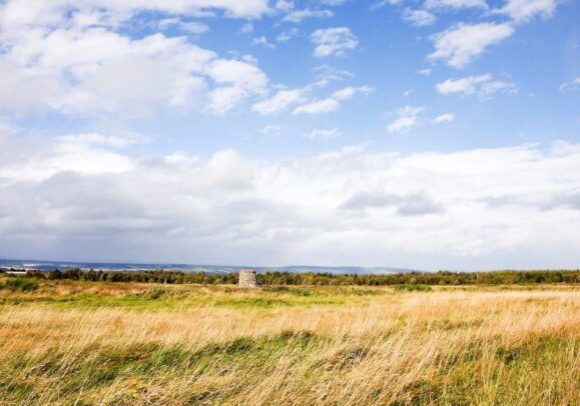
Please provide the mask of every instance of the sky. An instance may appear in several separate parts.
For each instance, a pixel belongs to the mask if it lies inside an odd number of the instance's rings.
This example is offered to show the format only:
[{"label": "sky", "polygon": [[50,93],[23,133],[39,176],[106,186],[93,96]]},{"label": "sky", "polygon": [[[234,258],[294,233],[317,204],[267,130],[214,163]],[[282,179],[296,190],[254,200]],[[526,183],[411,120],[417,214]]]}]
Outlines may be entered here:
[{"label": "sky", "polygon": [[580,0],[141,0],[0,0],[0,257],[45,260],[156,262],[261,266],[302,265],[350,265],[462,270],[580,268]]}]

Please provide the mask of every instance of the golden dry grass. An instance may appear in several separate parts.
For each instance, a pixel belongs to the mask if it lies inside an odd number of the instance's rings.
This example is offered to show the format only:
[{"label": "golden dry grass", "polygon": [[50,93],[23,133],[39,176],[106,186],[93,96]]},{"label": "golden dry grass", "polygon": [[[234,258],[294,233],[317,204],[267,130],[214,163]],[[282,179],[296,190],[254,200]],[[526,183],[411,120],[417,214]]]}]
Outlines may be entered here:
[{"label": "golden dry grass", "polygon": [[232,405],[307,404],[338,405],[387,404],[580,405],[580,290],[571,287],[536,290],[509,289],[437,290],[430,292],[399,293],[389,288],[313,288],[284,291],[241,291],[224,287],[188,287],[162,288],[149,285],[124,285],[84,284],[68,282],[44,286],[37,294],[0,293],[0,405],[25,404],[181,405],[192,404],[227,404]]}]

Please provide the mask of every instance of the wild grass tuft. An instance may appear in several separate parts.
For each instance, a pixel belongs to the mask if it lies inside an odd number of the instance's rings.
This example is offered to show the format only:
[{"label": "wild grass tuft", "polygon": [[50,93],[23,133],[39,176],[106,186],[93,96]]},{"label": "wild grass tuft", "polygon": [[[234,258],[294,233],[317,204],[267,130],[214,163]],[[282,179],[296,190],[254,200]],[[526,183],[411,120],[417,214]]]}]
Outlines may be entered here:
[{"label": "wild grass tuft", "polygon": [[0,290],[8,290],[14,292],[31,292],[37,290],[39,286],[38,282],[35,280],[30,278],[16,277],[11,278],[7,278],[4,282],[0,283]]}]

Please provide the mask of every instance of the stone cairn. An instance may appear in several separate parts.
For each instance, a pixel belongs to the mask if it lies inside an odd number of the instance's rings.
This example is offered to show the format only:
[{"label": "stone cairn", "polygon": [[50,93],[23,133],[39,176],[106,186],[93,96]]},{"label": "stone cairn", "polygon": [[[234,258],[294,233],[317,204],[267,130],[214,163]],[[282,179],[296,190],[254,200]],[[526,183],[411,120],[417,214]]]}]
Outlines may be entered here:
[{"label": "stone cairn", "polygon": [[239,281],[238,285],[241,287],[249,287],[253,288],[257,287],[256,274],[257,273],[253,270],[249,269],[244,269],[246,270],[241,270],[239,273]]}]

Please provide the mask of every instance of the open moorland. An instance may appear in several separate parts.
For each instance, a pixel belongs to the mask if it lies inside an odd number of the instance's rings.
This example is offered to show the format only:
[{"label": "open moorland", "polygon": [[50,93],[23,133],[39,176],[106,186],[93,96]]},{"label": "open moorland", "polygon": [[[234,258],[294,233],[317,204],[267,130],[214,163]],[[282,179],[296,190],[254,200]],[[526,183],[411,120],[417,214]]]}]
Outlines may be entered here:
[{"label": "open moorland", "polygon": [[580,405],[580,286],[576,284],[547,285],[395,287],[331,286],[322,287],[290,286],[243,289],[232,286],[183,285],[42,280],[34,287],[7,281],[12,278],[0,277],[0,370],[0,405],[51,405],[198,405],[226,404],[230,405],[307,404],[338,405],[387,404]]}]

